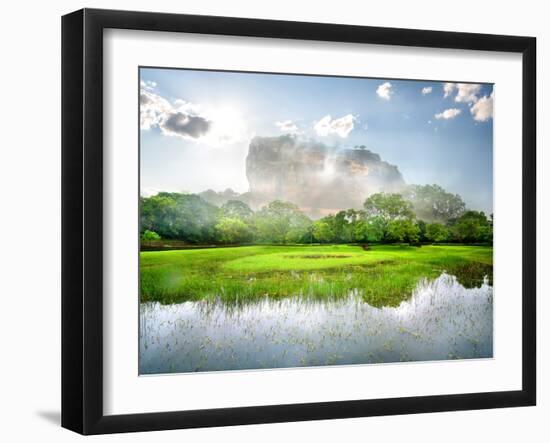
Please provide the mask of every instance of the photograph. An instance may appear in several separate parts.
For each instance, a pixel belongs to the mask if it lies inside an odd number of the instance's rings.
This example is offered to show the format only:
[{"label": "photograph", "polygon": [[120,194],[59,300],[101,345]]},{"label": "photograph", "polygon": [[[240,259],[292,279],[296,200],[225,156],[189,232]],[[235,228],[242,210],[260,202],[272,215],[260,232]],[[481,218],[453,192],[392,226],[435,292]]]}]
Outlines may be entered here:
[{"label": "photograph", "polygon": [[139,100],[139,192],[139,295],[139,375],[253,370],[444,361],[451,366],[465,359],[493,359],[493,121],[495,93],[493,84],[465,82],[458,79],[441,80],[334,76],[315,74],[229,71],[160,66],[139,66]]}]

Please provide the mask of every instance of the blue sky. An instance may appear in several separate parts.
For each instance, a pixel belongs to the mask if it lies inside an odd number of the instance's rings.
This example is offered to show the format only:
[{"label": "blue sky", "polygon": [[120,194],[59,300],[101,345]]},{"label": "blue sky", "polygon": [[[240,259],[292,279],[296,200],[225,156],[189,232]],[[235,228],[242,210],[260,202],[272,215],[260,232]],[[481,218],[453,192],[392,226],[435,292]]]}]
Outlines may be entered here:
[{"label": "blue sky", "polygon": [[449,191],[460,194],[470,208],[492,212],[493,112],[493,85],[484,84],[446,83],[442,82],[223,72],[171,69],[141,68],[141,187],[144,194],[162,190],[198,192],[211,188],[218,191],[231,188],[239,192],[246,192],[245,160],[250,140],[253,136],[272,136],[291,133],[301,138],[312,138],[330,145],[349,147],[364,145],[390,163],[397,165],[407,184],[439,184]]}]

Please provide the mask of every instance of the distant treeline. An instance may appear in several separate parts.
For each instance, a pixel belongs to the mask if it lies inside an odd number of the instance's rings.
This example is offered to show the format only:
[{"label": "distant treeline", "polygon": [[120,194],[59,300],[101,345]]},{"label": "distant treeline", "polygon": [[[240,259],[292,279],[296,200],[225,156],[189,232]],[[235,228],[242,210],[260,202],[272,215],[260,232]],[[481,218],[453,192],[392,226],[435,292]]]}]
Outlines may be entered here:
[{"label": "distant treeline", "polygon": [[386,243],[399,242],[420,243],[424,242],[441,243],[447,242],[468,243],[492,243],[493,233],[493,220],[482,212],[467,210],[461,196],[447,192],[438,185],[411,185],[402,193],[379,193],[369,196],[365,201],[362,209],[343,210],[313,221],[293,203],[276,200],[256,211],[240,200],[229,200],[219,207],[209,203],[196,194],[169,193],[163,192],[153,196],[141,198],[141,218],[140,223],[142,240],[173,239],[192,244],[237,244],[256,243],[279,244],[340,243]]}]

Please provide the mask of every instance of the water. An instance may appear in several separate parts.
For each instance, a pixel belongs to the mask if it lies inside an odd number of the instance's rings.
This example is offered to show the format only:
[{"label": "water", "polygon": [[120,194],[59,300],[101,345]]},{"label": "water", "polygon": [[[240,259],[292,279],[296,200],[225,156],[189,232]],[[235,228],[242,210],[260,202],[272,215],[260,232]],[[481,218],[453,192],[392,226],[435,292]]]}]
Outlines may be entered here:
[{"label": "water", "polygon": [[193,302],[171,305],[152,303],[142,304],[140,308],[140,374],[149,374],[290,367],[477,358],[490,358],[493,352],[493,288],[485,278],[479,287],[466,289],[454,276],[444,274],[432,281],[421,281],[408,301],[403,302],[397,307],[375,308],[364,302],[355,294],[351,293],[347,299],[335,301],[315,301],[293,298],[276,301],[267,299],[260,302],[239,306],[229,306],[221,303]]}]

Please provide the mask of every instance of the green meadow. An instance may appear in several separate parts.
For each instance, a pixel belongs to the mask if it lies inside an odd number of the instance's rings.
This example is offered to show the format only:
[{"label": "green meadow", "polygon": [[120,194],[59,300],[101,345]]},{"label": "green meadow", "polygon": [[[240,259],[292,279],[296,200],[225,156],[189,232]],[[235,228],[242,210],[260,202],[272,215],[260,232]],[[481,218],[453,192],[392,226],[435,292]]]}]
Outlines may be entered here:
[{"label": "green meadow", "polygon": [[140,253],[140,293],[142,302],[156,301],[165,304],[178,303],[186,301],[215,300],[230,303],[252,302],[266,298],[300,297],[323,300],[347,297],[353,291],[372,306],[396,306],[411,296],[411,292],[421,279],[434,279],[444,272],[456,276],[459,282],[466,287],[480,286],[486,276],[492,284],[492,247],[485,246],[438,245],[417,247],[405,245],[378,245],[366,250],[359,246],[349,245],[336,245],[262,246],[251,246],[164,251],[149,251]]}]

